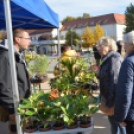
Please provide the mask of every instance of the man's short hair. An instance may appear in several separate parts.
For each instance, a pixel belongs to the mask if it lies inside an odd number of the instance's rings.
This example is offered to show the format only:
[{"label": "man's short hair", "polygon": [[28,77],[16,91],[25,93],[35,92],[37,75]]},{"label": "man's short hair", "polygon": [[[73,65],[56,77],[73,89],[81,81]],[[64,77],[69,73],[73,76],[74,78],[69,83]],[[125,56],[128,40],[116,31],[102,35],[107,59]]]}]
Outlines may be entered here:
[{"label": "man's short hair", "polygon": [[13,41],[15,41],[15,37],[22,37],[22,33],[27,31],[25,29],[17,28],[19,29],[14,29],[13,32]]},{"label": "man's short hair", "polygon": [[66,52],[69,48],[69,46],[67,45],[63,45],[61,48],[61,53]]}]

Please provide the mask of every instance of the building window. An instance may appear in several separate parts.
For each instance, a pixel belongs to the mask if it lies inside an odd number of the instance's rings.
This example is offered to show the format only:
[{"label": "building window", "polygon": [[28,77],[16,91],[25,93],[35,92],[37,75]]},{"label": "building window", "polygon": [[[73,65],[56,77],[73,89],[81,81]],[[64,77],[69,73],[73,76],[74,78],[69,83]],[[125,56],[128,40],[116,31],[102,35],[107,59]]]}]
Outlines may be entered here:
[{"label": "building window", "polygon": [[69,26],[66,28],[69,29],[71,27]]},{"label": "building window", "polygon": [[105,19],[103,22],[103,24],[107,24],[106,23],[108,19]]},{"label": "building window", "polygon": [[97,24],[100,24],[101,20],[97,21],[96,25]]},{"label": "building window", "polygon": [[77,25],[73,25],[72,28],[73,28]]},{"label": "building window", "polygon": [[120,19],[117,20],[121,23],[122,23]]},{"label": "building window", "polygon": [[126,21],[127,20],[123,19],[124,23],[126,23]]},{"label": "building window", "polygon": [[81,27],[83,25],[80,24],[76,27]]},{"label": "building window", "polygon": [[88,24],[88,22],[86,22],[86,23],[81,26],[87,26]]},{"label": "building window", "polygon": [[94,21],[93,20],[90,24],[90,25],[94,25]]}]

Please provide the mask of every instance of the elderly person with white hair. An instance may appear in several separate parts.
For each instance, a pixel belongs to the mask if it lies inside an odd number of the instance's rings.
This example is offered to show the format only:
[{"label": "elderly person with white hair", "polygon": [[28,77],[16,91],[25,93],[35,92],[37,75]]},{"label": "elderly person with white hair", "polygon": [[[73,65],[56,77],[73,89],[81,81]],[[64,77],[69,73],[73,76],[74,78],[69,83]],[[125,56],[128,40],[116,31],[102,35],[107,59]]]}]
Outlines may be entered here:
[{"label": "elderly person with white hair", "polygon": [[121,66],[121,67],[118,80],[116,94],[115,103],[114,118],[118,123],[119,121],[122,126],[126,126],[126,128],[127,134],[134,134],[134,31],[125,34],[124,39],[125,47],[124,45],[126,52],[127,56],[125,60],[123,62]]},{"label": "elderly person with white hair", "polygon": [[100,92],[101,96],[100,103],[101,101],[100,109],[102,112],[108,115],[108,119],[110,123],[111,127],[111,134],[117,134],[121,133],[122,134],[126,134],[126,129],[113,119],[114,106],[115,102],[115,94],[117,81],[120,68],[123,60],[121,56],[117,51],[117,46],[115,42],[112,38],[106,37],[102,37],[104,38],[100,38],[96,46],[101,56],[102,62],[101,66],[100,67],[99,77],[100,79]]}]

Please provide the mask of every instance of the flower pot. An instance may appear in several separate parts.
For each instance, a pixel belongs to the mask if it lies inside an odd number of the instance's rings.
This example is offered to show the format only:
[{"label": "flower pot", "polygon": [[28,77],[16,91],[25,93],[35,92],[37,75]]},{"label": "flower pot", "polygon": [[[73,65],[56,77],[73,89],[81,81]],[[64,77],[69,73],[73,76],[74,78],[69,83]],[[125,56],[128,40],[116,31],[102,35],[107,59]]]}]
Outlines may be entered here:
[{"label": "flower pot", "polygon": [[78,127],[77,122],[76,123],[67,127],[69,129],[73,129]]},{"label": "flower pot", "polygon": [[32,78],[32,75],[29,75],[29,79]]},{"label": "flower pot", "polygon": [[82,121],[80,123],[80,127],[83,128],[87,128],[91,126],[91,122],[89,121],[86,122]]},{"label": "flower pot", "polygon": [[43,77],[39,77],[40,81],[41,80],[45,77],[41,76]]},{"label": "flower pot", "polygon": [[[91,121],[91,116],[86,116],[87,120],[87,121]],[[83,121],[82,117],[80,115],[79,121]]]},{"label": "flower pot", "polygon": [[48,75],[46,74],[44,74],[44,77]]},{"label": "flower pot", "polygon": [[91,116],[87,116],[87,121],[91,121]]},{"label": "flower pot", "polygon": [[39,131],[43,132],[47,131],[51,129],[51,126],[49,125],[48,124],[46,128],[44,128],[44,125],[43,125],[39,127]]},{"label": "flower pot", "polygon": [[54,130],[60,130],[64,128],[64,124],[62,123],[57,124],[59,123],[55,123],[53,127]]},{"label": "flower pot", "polygon": [[35,126],[31,127],[33,126],[28,126],[30,127],[26,127],[26,132],[28,133],[32,133],[37,131],[39,129]]},{"label": "flower pot", "polygon": [[34,126],[38,126],[41,125],[41,122],[40,122],[36,120],[34,121],[33,122]]}]

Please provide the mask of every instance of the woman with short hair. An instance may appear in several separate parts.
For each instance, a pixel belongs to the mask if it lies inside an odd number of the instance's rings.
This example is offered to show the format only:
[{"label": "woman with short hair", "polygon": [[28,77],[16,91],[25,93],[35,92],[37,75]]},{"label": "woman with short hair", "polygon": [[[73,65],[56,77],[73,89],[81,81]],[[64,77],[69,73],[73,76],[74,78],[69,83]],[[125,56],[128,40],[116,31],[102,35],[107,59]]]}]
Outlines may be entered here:
[{"label": "woman with short hair", "polygon": [[119,132],[122,134],[126,134],[126,132],[125,127],[120,126],[120,124],[114,120],[112,115],[113,115],[115,101],[115,97],[116,85],[120,68],[122,61],[122,59],[121,55],[117,52],[117,46],[115,42],[112,38],[104,37],[102,38],[100,38],[97,45],[97,48],[101,56],[102,62],[101,66],[100,67],[100,71],[99,75],[100,81],[100,85],[101,103],[100,108],[104,113],[108,115],[108,119],[110,123],[111,127],[111,134],[119,134]]},{"label": "woman with short hair", "polygon": [[124,38],[124,42],[125,46],[124,47],[126,51],[127,56],[123,62],[121,66],[121,67],[118,80],[116,94],[115,103],[114,118],[118,123],[119,121],[122,126],[126,126],[126,128],[127,134],[134,134],[134,31],[125,34]]}]

